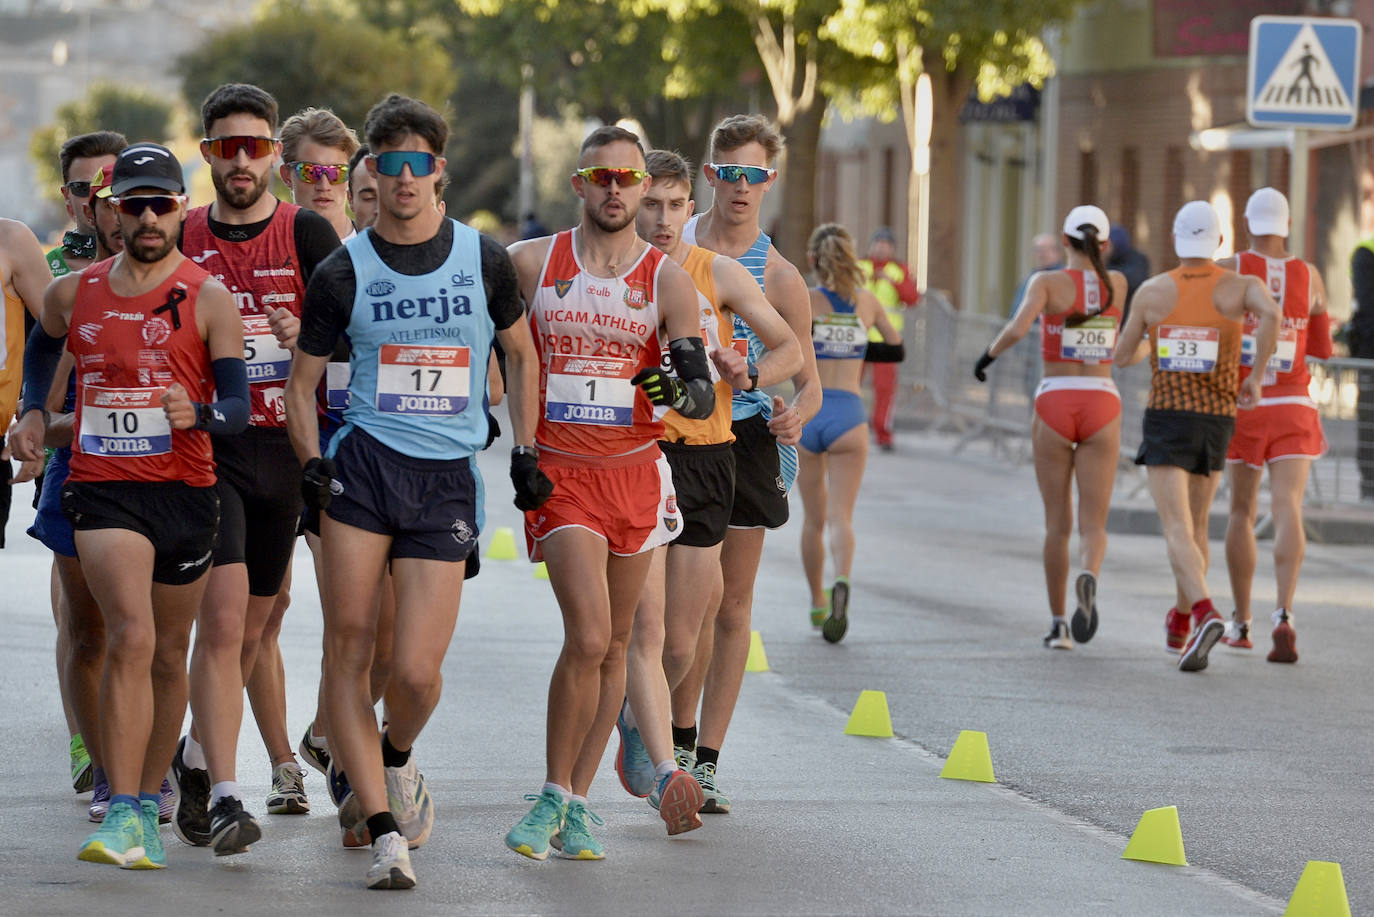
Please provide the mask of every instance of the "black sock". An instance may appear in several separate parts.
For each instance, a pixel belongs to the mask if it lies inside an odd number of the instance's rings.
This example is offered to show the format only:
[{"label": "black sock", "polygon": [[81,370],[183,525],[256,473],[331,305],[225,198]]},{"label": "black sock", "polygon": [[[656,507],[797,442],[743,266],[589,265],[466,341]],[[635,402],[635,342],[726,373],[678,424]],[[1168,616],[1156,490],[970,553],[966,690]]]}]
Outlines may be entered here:
[{"label": "black sock", "polygon": [[398,768],[406,765],[410,759],[411,752],[409,749],[404,751],[397,750],[390,742],[388,734],[382,733],[382,752],[383,762],[386,767]]},{"label": "black sock", "polygon": [[673,724],[672,728],[673,742],[675,746],[679,746],[691,750],[695,748],[697,736],[697,727],[694,725],[687,727],[679,727]]},{"label": "black sock", "polygon": [[368,817],[366,821],[371,840],[374,844],[383,835],[394,832],[401,833],[393,815],[387,810]]},{"label": "black sock", "polygon": [[709,762],[714,765],[718,764],[719,750],[698,745],[696,749],[696,760],[698,766]]}]

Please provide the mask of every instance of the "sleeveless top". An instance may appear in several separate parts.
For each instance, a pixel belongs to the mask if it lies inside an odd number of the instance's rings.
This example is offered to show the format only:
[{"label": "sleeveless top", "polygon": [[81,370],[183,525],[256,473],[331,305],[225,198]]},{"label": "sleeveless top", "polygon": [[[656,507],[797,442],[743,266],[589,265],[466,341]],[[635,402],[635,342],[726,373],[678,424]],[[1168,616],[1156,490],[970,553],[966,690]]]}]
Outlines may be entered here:
[{"label": "sleeveless top", "polygon": [[25,305],[18,295],[6,288],[6,278],[0,273],[0,288],[4,289],[4,315],[0,327],[0,437],[4,434],[18,407],[22,376],[23,353],[25,345]]},{"label": "sleeveless top", "polygon": [[213,486],[217,480],[209,434],[199,430],[172,430],[159,397],[175,381],[182,385],[192,401],[204,403],[214,401],[214,384],[209,351],[196,326],[196,302],[202,285],[209,275],[187,258],[155,289],[134,297],[119,296],[110,289],[108,274],[117,259],[108,259],[84,269],[75,297],[66,346],[76,359],[76,412],[70,476],[71,481],[183,482],[194,487]]},{"label": "sleeveless top", "polygon": [[642,254],[620,277],[602,278],[586,273],[575,251],[571,229],[552,237],[531,305],[529,322],[540,362],[540,393],[536,443],[542,448],[579,456],[605,457],[629,454],[651,446],[645,453],[646,462],[654,459],[664,427],[647,398],[630,381],[641,369],[658,366],[662,349],[659,338],[658,274],[667,255],[647,243]]},{"label": "sleeveless top", "polygon": [[[1075,298],[1072,307],[1066,312],[1052,314],[1045,310],[1040,316],[1042,357],[1045,362],[1095,364],[1110,363],[1115,345],[1121,310],[1115,301],[1109,309],[1101,308],[1105,297],[1099,278],[1095,272],[1088,270],[1062,269],[1075,283]],[[1084,314],[1092,316],[1082,323],[1073,327],[1066,327],[1066,318],[1072,314]]]},{"label": "sleeveless top", "polygon": [[346,331],[350,352],[347,408],[343,410],[344,425],[330,443],[331,454],[352,428],[360,428],[389,448],[415,458],[446,460],[470,457],[483,448],[487,438],[487,369],[495,329],[488,310],[481,269],[479,232],[453,219],[453,244],[445,261],[432,272],[414,276],[393,271],[378,255],[368,230],[343,244],[355,270],[356,290]]},{"label": "sleeveless top", "polygon": [[[696,288],[702,337],[708,356],[708,367],[716,398],[714,411],[709,418],[698,420],[689,419],[670,409],[658,408],[665,426],[664,440],[691,445],[707,445],[733,442],[734,438],[731,428],[731,384],[721,378],[709,356],[712,350],[732,346],[733,318],[719,308],[713,269],[715,253],[693,245],[689,247],[686,259],[681,266],[691,277]],[[676,374],[666,347],[662,352],[662,369],[671,374]]]},{"label": "sleeveless top", "polygon": [[279,345],[265,314],[281,306],[300,317],[305,290],[295,245],[294,225],[299,206],[279,201],[268,227],[255,238],[241,242],[222,239],[212,234],[208,223],[210,204],[189,210],[183,227],[181,247],[185,255],[225,284],[233,295],[244,325],[245,358],[250,386],[250,425],[257,427],[285,427],[285,386],[291,363],[291,352]]},{"label": "sleeveless top", "polygon": [[1149,409],[1190,412],[1235,417],[1239,381],[1239,363],[1241,344],[1241,321],[1224,318],[1213,305],[1213,290],[1225,271],[1214,263],[1198,266],[1179,267],[1169,273],[1178,288],[1177,305],[1163,321],[1150,329],[1152,379],[1147,405]]},{"label": "sleeveless top", "polygon": [[[1310,379],[1306,359],[1311,287],[1311,273],[1307,264],[1300,258],[1274,259],[1252,251],[1237,254],[1238,273],[1257,277],[1265,282],[1269,293],[1280,304],[1282,316],[1274,352],[1264,370],[1262,397],[1307,396]],[[1247,378],[1253,366],[1258,318],[1247,311],[1243,323],[1240,381]]]},{"label": "sleeveless top", "polygon": [[812,341],[817,359],[862,359],[866,352],[868,342],[867,329],[857,314],[854,302],[844,300],[835,292],[827,288],[817,286],[818,290],[827,298],[832,310],[830,314],[812,317]]}]

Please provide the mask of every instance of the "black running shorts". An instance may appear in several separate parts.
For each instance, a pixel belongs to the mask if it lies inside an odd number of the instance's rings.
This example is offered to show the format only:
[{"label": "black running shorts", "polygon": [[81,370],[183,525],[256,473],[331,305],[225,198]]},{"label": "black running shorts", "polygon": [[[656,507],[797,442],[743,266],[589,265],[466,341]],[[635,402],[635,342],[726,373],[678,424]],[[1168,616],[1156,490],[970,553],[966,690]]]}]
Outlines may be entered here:
[{"label": "black running shorts", "polygon": [[303,504],[300,489],[300,465],[291,446],[285,428],[250,427],[238,435],[212,437],[221,505],[221,536],[214,560],[214,566],[243,563],[247,566],[250,595],[261,597],[275,595],[281,588],[293,551]]},{"label": "black running shorts", "polygon": [[722,542],[729,525],[735,490],[735,461],[732,443],[689,445],[661,441],[659,445],[670,465],[677,504],[684,520],[683,532],[670,544],[709,548]]},{"label": "black running shorts", "polygon": [[1205,475],[1224,469],[1227,450],[1235,425],[1234,418],[1218,415],[1179,411],[1147,409],[1144,414],[1142,424],[1143,438],[1134,462],[1140,466],[1179,466],[1190,474]]},{"label": "black running shorts", "polygon": [[155,552],[153,581],[164,585],[184,585],[195,581],[209,570],[219,522],[219,505],[215,487],[193,487],[181,482],[134,482],[122,481],[72,482],[68,480],[62,488],[62,505],[76,532],[106,529],[125,529],[142,535],[153,545]]},{"label": "black running shorts", "polygon": [[761,414],[732,422],[732,431],[736,437],[732,446],[735,459],[735,486],[733,506],[729,522],[730,528],[779,528],[788,521],[789,513],[786,486],[782,477],[776,437],[768,430],[767,422]]}]

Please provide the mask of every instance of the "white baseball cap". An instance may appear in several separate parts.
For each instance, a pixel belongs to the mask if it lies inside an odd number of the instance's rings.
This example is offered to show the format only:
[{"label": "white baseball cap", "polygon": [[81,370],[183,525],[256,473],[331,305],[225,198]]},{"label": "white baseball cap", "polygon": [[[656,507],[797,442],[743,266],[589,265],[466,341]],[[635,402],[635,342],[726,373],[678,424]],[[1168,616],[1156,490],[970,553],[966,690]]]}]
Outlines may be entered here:
[{"label": "white baseball cap", "polygon": [[1248,223],[1249,231],[1252,236],[1265,235],[1274,235],[1286,238],[1289,234],[1290,212],[1288,201],[1282,193],[1271,187],[1265,187],[1255,191],[1248,200],[1244,214]]},{"label": "white baseball cap", "polygon": [[1084,235],[1080,228],[1085,225],[1091,225],[1096,229],[1097,241],[1106,242],[1110,229],[1109,221],[1104,211],[1097,206],[1089,205],[1080,205],[1073,208],[1066,217],[1063,226],[1063,233],[1071,238],[1082,240]]},{"label": "white baseball cap", "polygon": [[1219,219],[1213,207],[1206,201],[1196,200],[1185,203],[1176,216],[1173,225],[1174,248],[1178,258],[1212,258],[1221,243],[1221,228]]}]

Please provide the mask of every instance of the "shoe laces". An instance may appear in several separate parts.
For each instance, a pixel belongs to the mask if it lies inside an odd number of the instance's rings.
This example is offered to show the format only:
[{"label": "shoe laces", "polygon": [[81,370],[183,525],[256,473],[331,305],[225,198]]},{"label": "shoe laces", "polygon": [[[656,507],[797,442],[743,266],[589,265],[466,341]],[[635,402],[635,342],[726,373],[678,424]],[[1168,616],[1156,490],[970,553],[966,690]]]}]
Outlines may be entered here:
[{"label": "shoe laces", "polygon": [[373,841],[374,853],[374,863],[397,859],[401,853],[408,850],[407,841],[397,832],[390,832]]},{"label": "shoe laces", "polygon": [[535,802],[534,808],[524,817],[531,822],[559,826],[565,815],[566,806],[554,802],[549,794],[526,794],[524,800]]},{"label": "shoe laces", "polygon": [[580,801],[574,800],[568,804],[564,819],[562,832],[565,836],[570,833],[578,832],[583,833],[587,832],[586,822],[590,821],[593,825],[600,826],[604,825],[604,820]]},{"label": "shoe laces", "polygon": [[278,792],[291,791],[299,793],[304,793],[304,774],[300,767],[292,762],[288,762],[277,767],[274,772],[273,779],[274,790]]},{"label": "shoe laces", "polygon": [[412,806],[419,795],[419,791],[421,776],[411,760],[405,765],[399,768],[387,768],[386,772],[390,782],[396,786],[396,793],[407,807]]},{"label": "shoe laces", "polygon": [[712,762],[705,762],[692,769],[691,773],[705,792],[715,792],[716,788],[715,782],[716,772],[716,765]]}]

